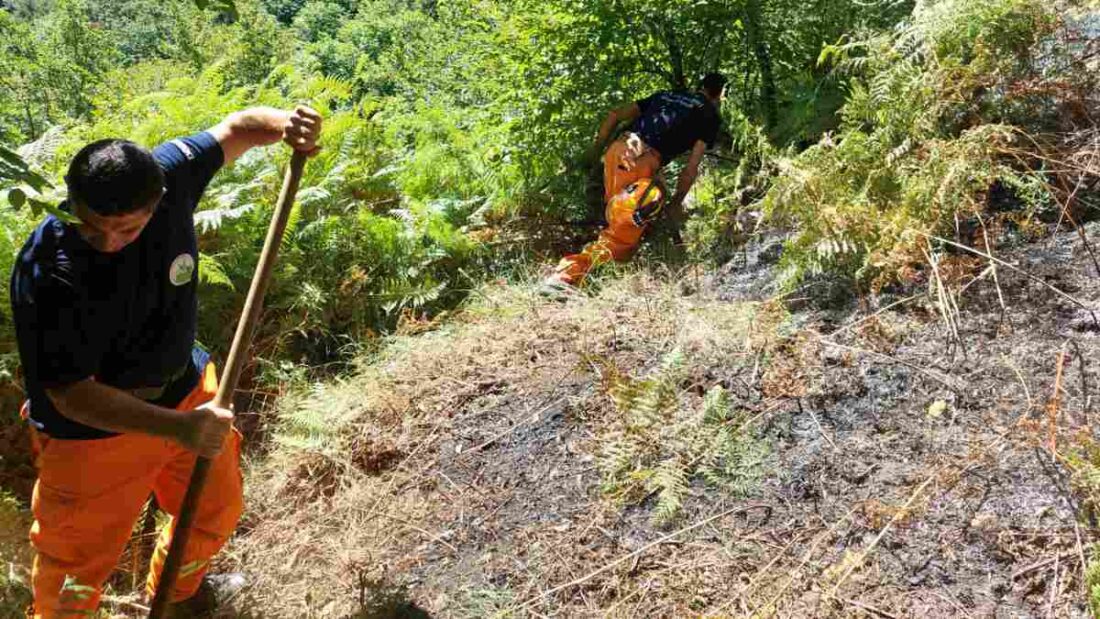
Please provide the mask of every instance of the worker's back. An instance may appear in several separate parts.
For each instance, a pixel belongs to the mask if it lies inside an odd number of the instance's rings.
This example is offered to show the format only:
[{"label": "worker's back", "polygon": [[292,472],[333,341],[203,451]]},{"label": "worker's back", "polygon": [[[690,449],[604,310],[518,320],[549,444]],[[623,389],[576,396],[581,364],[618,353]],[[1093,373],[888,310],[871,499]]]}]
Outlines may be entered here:
[{"label": "worker's back", "polygon": [[667,162],[692,148],[696,141],[703,140],[712,146],[719,127],[719,117],[716,109],[701,93],[660,91],[637,102],[642,114],[631,125],[629,130],[639,135],[645,143],[659,152],[663,162]]}]

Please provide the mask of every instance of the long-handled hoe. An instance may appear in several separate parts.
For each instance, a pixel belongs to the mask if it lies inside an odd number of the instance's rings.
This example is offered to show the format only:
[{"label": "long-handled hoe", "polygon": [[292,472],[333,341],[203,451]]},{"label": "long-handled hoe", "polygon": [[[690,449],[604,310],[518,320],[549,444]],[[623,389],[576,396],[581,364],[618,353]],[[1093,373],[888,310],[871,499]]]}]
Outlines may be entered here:
[{"label": "long-handled hoe", "polygon": [[[263,299],[275,263],[276,257],[301,178],[307,155],[296,151],[291,159],[252,282],[236,331],[214,403],[216,407],[229,408],[242,370],[247,358],[247,350],[262,308]],[[162,619],[167,608],[169,597],[179,572],[183,551],[187,543],[197,503],[209,471],[210,460],[200,457],[196,462],[178,517],[174,534],[149,615],[149,619]]]}]

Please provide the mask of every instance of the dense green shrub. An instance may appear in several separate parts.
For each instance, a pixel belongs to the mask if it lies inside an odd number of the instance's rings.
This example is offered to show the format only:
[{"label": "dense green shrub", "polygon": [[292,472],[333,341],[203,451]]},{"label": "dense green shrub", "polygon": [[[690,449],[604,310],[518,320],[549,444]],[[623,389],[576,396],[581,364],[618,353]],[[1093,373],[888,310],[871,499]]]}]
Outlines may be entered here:
[{"label": "dense green shrub", "polygon": [[[471,284],[471,261],[478,257],[477,245],[460,232],[472,198],[486,195],[478,172],[467,169],[465,150],[449,148],[445,138],[462,139],[444,115],[426,113],[421,121],[384,128],[377,116],[378,105],[366,100],[353,104],[353,86],[340,80],[306,75],[286,65],[274,69],[259,86],[237,87],[220,62],[197,74],[180,62],[156,61],[105,75],[106,87],[96,97],[96,121],[74,127],[44,164],[56,180],[77,148],[94,139],[122,135],[149,146],[214,125],[229,113],[256,104],[290,107],[297,101],[308,101],[326,115],[323,152],[309,162],[283,247],[278,273],[266,299],[270,317],[258,338],[260,354],[270,360],[289,357],[313,366],[349,358],[357,343],[393,328],[407,311],[417,315],[457,303]],[[200,340],[218,352],[227,347],[264,238],[289,150],[280,146],[254,151],[215,177],[197,213],[201,253]],[[25,215],[2,211],[13,222],[6,226],[1,267],[10,272],[10,259],[34,222]],[[413,141],[408,151],[394,143],[404,130]],[[11,333],[0,334],[9,345]]]},{"label": "dense green shrub", "polygon": [[4,284],[0,293],[0,356],[0,383],[6,383],[11,380],[18,365],[18,354],[15,341],[14,327],[10,318],[10,291],[7,285],[7,274],[11,273],[15,256],[34,226],[34,221],[26,214],[14,212],[5,206],[0,206],[0,271],[5,274]]},{"label": "dense green shrub", "polygon": [[[840,129],[801,153],[776,161],[779,171],[762,205],[774,220],[791,222],[796,228],[784,257],[788,284],[825,270],[847,275],[865,283],[890,280],[921,259],[932,235],[945,233],[961,218],[979,215],[985,207],[985,192],[996,183],[1012,188],[1021,208],[1030,211],[1046,207],[1052,199],[1041,172],[1021,166],[1004,152],[1025,139],[1026,132],[1046,129],[1042,112],[1053,106],[1049,100],[1023,106],[1032,112],[1023,118],[1006,114],[1017,101],[1013,86],[1024,80],[1041,78],[1039,47],[1050,43],[1056,21],[1052,8],[1033,0],[947,0],[918,7],[908,24],[894,33],[826,48],[821,59],[835,63],[838,74],[851,77]],[[1004,123],[1029,119],[1025,127]]]}]

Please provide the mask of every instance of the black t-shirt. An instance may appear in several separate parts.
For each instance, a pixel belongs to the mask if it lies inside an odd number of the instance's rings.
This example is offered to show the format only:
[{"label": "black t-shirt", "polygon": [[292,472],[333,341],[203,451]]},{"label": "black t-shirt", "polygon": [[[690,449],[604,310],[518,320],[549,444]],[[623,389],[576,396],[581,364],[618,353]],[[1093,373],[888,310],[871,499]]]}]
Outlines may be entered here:
[{"label": "black t-shirt", "polygon": [[700,93],[661,91],[636,102],[642,114],[633,122],[629,130],[637,134],[650,146],[658,151],[665,163],[692,149],[696,141],[703,140],[709,147],[713,147],[720,127],[720,119],[717,109]]},{"label": "black t-shirt", "polygon": [[165,172],[166,192],[140,237],[117,253],[100,253],[85,242],[75,227],[50,216],[34,230],[17,257],[11,279],[11,300],[32,422],[39,430],[55,438],[76,439],[104,438],[113,435],[66,419],[51,403],[44,390],[90,378],[121,389],[165,386],[157,405],[175,407],[197,384],[205,358],[194,349],[197,324],[197,285],[198,255],[193,213],[205,188],[225,159],[215,137],[206,132],[160,144],[152,153]]}]

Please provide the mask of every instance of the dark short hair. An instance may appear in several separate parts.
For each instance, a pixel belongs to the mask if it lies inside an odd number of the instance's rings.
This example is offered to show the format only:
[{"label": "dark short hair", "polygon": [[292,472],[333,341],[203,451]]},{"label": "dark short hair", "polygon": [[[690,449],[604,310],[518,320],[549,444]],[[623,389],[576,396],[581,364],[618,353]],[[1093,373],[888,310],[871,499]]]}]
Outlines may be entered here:
[{"label": "dark short hair", "polygon": [[70,199],[78,201],[99,215],[108,216],[129,213],[147,205],[161,195],[165,181],[164,173],[150,151],[130,141],[115,139],[105,139],[88,144],[77,153],[71,162],[65,179]]},{"label": "dark short hair", "polygon": [[721,73],[713,72],[705,75],[702,79],[701,84],[703,89],[712,96],[719,96],[723,91],[727,83],[727,79]]}]

